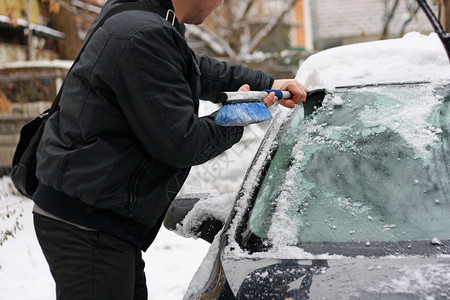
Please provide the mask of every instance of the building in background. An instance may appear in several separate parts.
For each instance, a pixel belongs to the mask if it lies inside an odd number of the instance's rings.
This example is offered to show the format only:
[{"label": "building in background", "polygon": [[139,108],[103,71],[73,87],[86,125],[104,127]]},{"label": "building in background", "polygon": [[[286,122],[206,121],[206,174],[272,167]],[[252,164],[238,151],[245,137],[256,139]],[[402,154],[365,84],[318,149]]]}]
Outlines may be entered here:
[{"label": "building in background", "polygon": [[64,39],[66,35],[62,32],[49,27],[47,15],[40,1],[36,0],[0,0],[0,7],[0,176],[9,173],[13,154],[18,141],[18,134],[23,124],[30,120],[49,107],[55,96],[71,62],[56,60],[61,56],[58,52],[57,41]]},{"label": "building in background", "polygon": [[[65,35],[63,32],[55,30],[47,26],[47,19],[42,12],[42,6],[40,1],[36,0],[2,0],[0,3],[0,63],[15,61],[46,59],[54,59],[58,58],[56,43],[57,40],[64,39]],[[32,33],[30,36],[28,32]]]},{"label": "building in background", "polygon": [[[392,38],[401,37],[405,32],[416,31],[426,34],[434,31],[424,12],[417,8],[416,1],[399,1],[392,16],[390,16],[396,1],[376,0],[297,0],[293,13],[293,18],[298,25],[293,31],[291,40],[294,47],[317,51],[336,46],[385,38]],[[439,8],[435,1],[430,4],[437,15]]]}]

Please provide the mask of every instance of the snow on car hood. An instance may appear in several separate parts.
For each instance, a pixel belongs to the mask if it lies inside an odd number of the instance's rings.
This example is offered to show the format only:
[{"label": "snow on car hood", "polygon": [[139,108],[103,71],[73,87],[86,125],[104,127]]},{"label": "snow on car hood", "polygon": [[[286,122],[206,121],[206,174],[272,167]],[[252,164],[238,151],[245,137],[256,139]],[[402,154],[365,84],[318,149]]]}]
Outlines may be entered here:
[{"label": "snow on car hood", "polygon": [[416,32],[407,33],[403,38],[362,43],[343,46],[325,50],[309,57],[299,68],[296,79],[310,89],[321,87],[332,89],[337,86],[397,82],[424,81],[437,81],[450,78],[450,62],[443,46],[437,34],[433,33],[427,36]]},{"label": "snow on car hood", "polygon": [[400,257],[370,258],[360,257],[362,258],[338,259],[301,259],[297,260],[275,259],[249,260],[238,259],[224,260],[222,263],[231,289],[238,299],[285,299],[289,298],[302,299],[447,299],[450,276],[450,262],[448,257],[425,258],[421,257]]}]

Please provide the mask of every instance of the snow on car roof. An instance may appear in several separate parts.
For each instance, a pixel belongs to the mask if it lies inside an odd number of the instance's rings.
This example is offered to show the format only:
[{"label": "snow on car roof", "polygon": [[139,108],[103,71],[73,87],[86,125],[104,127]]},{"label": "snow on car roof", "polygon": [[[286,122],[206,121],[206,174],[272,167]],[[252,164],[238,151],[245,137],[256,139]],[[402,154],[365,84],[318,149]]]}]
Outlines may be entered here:
[{"label": "snow on car roof", "polygon": [[332,89],[337,86],[398,82],[433,81],[446,80],[450,79],[450,63],[444,48],[437,34],[423,35],[417,32],[409,32],[402,38],[369,42],[342,46],[325,50],[311,56],[301,65],[295,78],[310,89],[321,87]]}]

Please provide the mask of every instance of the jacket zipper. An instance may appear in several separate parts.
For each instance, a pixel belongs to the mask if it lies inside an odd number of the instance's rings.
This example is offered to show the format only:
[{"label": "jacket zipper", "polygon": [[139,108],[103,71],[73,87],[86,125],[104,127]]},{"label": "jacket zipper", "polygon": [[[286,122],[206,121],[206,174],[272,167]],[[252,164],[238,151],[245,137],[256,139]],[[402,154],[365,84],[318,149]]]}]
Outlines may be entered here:
[{"label": "jacket zipper", "polygon": [[132,178],[134,178],[130,181],[129,188],[129,197],[128,208],[130,211],[130,217],[133,213],[131,212],[135,205],[137,200],[137,191],[140,180],[146,168],[147,164],[147,157],[145,156],[138,167]]}]

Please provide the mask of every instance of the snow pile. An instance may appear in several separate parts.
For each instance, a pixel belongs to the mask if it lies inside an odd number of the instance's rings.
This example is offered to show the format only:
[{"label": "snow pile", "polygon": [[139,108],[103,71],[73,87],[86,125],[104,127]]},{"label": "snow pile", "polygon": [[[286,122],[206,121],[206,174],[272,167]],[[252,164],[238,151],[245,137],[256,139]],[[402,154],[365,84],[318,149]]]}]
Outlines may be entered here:
[{"label": "snow pile", "polygon": [[295,78],[310,89],[321,87],[332,89],[337,86],[391,82],[432,81],[450,79],[450,66],[449,59],[441,42],[436,32],[426,36],[416,32],[407,33],[403,38],[370,42],[343,46],[325,50],[308,58],[301,66]]}]

